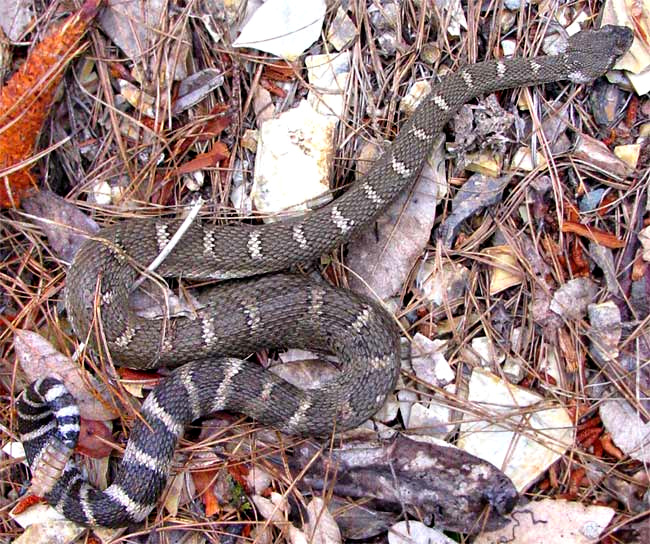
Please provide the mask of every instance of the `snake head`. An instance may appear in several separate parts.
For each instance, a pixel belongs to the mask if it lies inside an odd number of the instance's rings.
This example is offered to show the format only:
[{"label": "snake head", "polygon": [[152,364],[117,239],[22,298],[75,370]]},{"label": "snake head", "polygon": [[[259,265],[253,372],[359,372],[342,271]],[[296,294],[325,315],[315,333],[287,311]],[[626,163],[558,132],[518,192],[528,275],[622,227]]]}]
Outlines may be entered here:
[{"label": "snake head", "polygon": [[632,30],[623,26],[605,25],[601,29],[579,32],[570,38],[565,53],[566,57],[573,66],[573,70],[570,71],[570,79],[576,83],[586,83],[599,77],[612,68],[617,61],[631,47],[634,37]]}]

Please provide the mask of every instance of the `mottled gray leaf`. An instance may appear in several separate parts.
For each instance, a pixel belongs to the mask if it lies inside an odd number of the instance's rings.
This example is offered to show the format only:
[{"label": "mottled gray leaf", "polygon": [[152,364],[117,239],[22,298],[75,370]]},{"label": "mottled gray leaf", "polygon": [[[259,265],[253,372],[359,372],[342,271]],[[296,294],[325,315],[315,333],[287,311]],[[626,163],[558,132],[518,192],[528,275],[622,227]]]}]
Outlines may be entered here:
[{"label": "mottled gray leaf", "polygon": [[180,82],[178,89],[178,95],[173,105],[172,113],[177,114],[187,109],[203,100],[209,93],[223,84],[224,80],[223,74],[218,69],[205,69],[189,76]]},{"label": "mottled gray leaf", "polygon": [[99,231],[99,227],[95,221],[69,202],[49,191],[41,191],[34,196],[23,200],[22,206],[28,213],[32,215],[48,237],[49,244],[56,255],[66,262],[71,262],[83,241],[90,235],[94,235]]},{"label": "mottled gray leaf", "polygon": [[495,204],[501,201],[503,190],[509,181],[510,177],[493,178],[479,174],[475,174],[468,179],[457,193],[452,202],[452,212],[441,226],[439,231],[445,247],[451,247],[461,225],[463,221],[477,213],[484,208]]},{"label": "mottled gray leaf", "polygon": [[400,513],[378,511],[334,495],[329,502],[329,509],[332,512],[344,538],[356,540],[368,539],[383,533],[400,518]]}]

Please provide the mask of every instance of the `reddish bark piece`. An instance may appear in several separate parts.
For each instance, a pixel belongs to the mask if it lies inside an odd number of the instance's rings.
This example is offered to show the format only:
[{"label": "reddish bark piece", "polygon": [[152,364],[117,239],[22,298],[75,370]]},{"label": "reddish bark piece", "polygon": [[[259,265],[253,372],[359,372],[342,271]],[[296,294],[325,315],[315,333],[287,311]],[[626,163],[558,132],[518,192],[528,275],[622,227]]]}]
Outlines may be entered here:
[{"label": "reddish bark piece", "polygon": [[[20,166],[32,156],[41,128],[50,110],[56,91],[68,62],[84,48],[79,42],[87,30],[89,23],[96,14],[102,0],[87,0],[81,9],[59,25],[52,28],[48,34],[31,52],[25,62],[0,91],[0,172],[1,176],[0,191],[0,207],[18,207],[22,198],[36,185],[28,165]],[[5,172],[17,167],[16,172]]]}]

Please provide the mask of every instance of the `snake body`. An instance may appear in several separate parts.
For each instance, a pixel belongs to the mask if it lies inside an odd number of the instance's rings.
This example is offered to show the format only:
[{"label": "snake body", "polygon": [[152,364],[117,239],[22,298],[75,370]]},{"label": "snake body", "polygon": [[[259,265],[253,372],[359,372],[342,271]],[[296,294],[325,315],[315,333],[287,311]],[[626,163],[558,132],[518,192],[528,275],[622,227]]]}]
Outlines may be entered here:
[{"label": "snake body", "polygon": [[[89,485],[68,457],[78,433],[78,410],[60,382],[49,378],[33,383],[18,403],[19,425],[29,463],[35,474],[48,465],[57,465],[61,472],[46,482],[41,493],[69,519],[88,525],[118,526],[146,519],[164,488],[174,448],[185,424],[215,410],[227,409],[242,412],[288,433],[317,436],[354,427],[374,414],[394,387],[399,370],[399,333],[390,316],[378,305],[364,297],[297,276],[277,274],[228,282],[203,292],[195,318],[143,319],[127,308],[130,288],[144,267],[151,263],[179,226],[179,220],[129,220],[107,228],[80,248],[68,273],[66,284],[66,308],[76,333],[82,339],[99,322],[102,336],[115,363],[135,368],[183,365],[148,396],[141,409],[146,423],[136,422],[114,483],[102,493]],[[476,96],[504,89],[564,80],[585,83],[603,74],[631,44],[631,31],[620,27],[605,27],[599,30],[582,32],[570,38],[565,52],[552,56],[490,61],[467,66],[442,80],[425,99],[372,170],[334,202],[303,217],[262,226],[193,224],[156,272],[164,277],[233,280],[284,270],[293,264],[308,262],[339,245],[378,216],[397,195],[416,180],[433,140],[459,107]],[[320,390],[301,391],[249,361],[238,359],[262,348],[301,347],[335,352],[343,366],[339,376]]]}]

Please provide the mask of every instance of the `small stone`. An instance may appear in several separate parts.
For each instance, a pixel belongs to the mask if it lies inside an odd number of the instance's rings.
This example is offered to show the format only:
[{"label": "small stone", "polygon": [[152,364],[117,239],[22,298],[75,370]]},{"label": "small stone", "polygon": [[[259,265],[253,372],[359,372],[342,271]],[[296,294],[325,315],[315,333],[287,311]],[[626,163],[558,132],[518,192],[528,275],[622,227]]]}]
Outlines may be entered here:
[{"label": "small stone", "polygon": [[469,163],[465,166],[466,170],[490,177],[497,177],[501,171],[501,167],[500,160],[494,155],[486,153],[474,153],[467,156]]},{"label": "small stone", "polygon": [[639,159],[641,148],[641,144],[630,144],[626,145],[622,145],[614,147],[614,154],[622,160],[632,168],[636,168]]},{"label": "small stone", "polygon": [[526,146],[522,146],[516,150],[511,162],[511,169],[517,169],[531,172],[537,168],[545,166],[547,161],[544,156],[539,152],[535,153],[535,158],[533,159],[532,149]]},{"label": "small stone", "polygon": [[420,81],[416,81],[411,87],[407,93],[402,99],[399,106],[400,110],[410,116],[417,108],[421,103],[423,99],[430,94],[432,87],[430,80],[422,80]]},{"label": "small stone", "polygon": [[336,50],[340,51],[350,44],[356,36],[356,27],[350,18],[343,9],[339,6],[335,17],[328,29],[327,35],[327,39]]},{"label": "small stone", "polygon": [[411,347],[411,353],[413,370],[416,376],[422,381],[439,387],[443,387],[455,380],[455,374],[448,363],[444,355],[444,349],[447,343],[446,341],[438,339],[432,340],[417,332],[413,339]]},{"label": "small stone", "polygon": [[588,278],[577,278],[568,281],[557,289],[551,302],[550,308],[553,312],[566,319],[580,319],[585,315],[588,305],[593,301],[596,296],[598,291],[598,287],[593,281]]},{"label": "small stone", "polygon": [[102,205],[107,205],[111,204],[112,200],[112,192],[111,187],[109,183],[105,181],[101,181],[96,183],[93,187],[92,194],[94,199],[97,204]]},{"label": "small stone", "polygon": [[475,414],[468,414],[461,426],[458,444],[461,448],[501,468],[520,492],[538,478],[548,467],[563,456],[564,451],[572,445],[574,428],[572,419],[562,406],[522,388],[510,384],[485,369],[475,368],[469,382],[468,400],[483,416],[477,421]]},{"label": "small stone", "polygon": [[420,53],[420,59],[424,62],[428,64],[433,66],[440,60],[441,54],[439,47],[434,43],[427,43],[422,46]]},{"label": "small stone", "polygon": [[495,346],[489,338],[485,337],[477,337],[472,340],[471,345],[472,348],[479,357],[481,366],[488,367],[495,367],[501,364],[505,359],[505,355],[499,350]]}]

